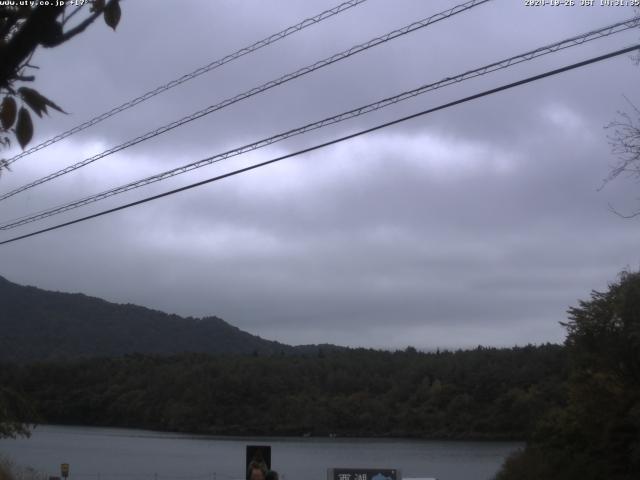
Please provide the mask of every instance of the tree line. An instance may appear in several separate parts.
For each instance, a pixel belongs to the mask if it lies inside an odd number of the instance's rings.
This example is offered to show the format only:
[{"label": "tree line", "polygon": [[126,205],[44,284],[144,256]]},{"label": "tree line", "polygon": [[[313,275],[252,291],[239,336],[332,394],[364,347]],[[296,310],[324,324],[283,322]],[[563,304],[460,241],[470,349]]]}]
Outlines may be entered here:
[{"label": "tree line", "polygon": [[31,400],[34,413],[41,422],[63,424],[112,426],[225,435],[305,435],[384,436],[469,439],[524,439],[543,412],[564,403],[567,377],[565,351],[563,346],[549,344],[505,349],[479,347],[475,350],[422,353],[412,348],[397,352],[356,349],[340,351],[320,351],[311,355],[273,355],[215,356],[200,353],[163,356],[134,354],[122,357],[28,364],[5,364],[0,369],[0,384],[9,385]]}]

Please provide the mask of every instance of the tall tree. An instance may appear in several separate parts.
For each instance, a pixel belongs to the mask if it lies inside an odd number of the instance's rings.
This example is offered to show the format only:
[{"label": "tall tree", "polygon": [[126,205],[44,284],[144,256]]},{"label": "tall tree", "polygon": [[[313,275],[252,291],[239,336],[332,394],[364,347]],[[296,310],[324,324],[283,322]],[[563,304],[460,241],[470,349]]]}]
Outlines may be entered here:
[{"label": "tall tree", "polygon": [[612,284],[606,292],[592,292],[590,299],[569,310],[569,320],[565,325],[568,333],[566,341],[569,357],[570,373],[567,406],[543,417],[524,452],[508,460],[502,473],[497,477],[501,480],[545,478],[549,480],[594,480],[598,479],[619,480],[635,480],[640,470],[640,272],[623,272],[618,281]]}]

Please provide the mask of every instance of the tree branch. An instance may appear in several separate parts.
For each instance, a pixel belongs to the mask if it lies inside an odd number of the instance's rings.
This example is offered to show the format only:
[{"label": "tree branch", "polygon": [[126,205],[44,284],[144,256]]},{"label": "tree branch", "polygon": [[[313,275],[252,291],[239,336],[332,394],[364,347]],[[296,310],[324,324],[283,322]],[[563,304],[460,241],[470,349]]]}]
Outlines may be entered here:
[{"label": "tree branch", "polygon": [[50,27],[56,23],[56,19],[64,9],[64,5],[60,6],[51,5],[36,7],[9,42],[0,48],[0,86],[8,87],[11,79],[19,69],[22,64],[37,47],[41,43],[44,33],[50,31]]},{"label": "tree branch", "polygon": [[[111,0],[103,9],[99,9],[94,12],[88,17],[83,21],[71,29],[61,35],[58,40],[51,43],[46,46],[51,47],[57,46],[69,40],[80,33],[81,33],[90,25],[102,14],[109,4],[110,4],[118,0]],[[77,11],[77,10],[72,13],[73,16]]]}]

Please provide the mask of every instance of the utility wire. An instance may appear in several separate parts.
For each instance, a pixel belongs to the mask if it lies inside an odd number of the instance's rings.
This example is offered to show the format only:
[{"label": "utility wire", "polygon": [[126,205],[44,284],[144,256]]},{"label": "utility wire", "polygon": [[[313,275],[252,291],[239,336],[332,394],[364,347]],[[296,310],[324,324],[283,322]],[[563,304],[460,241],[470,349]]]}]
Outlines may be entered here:
[{"label": "utility wire", "polygon": [[317,150],[360,136],[438,111],[519,86],[537,81],[555,75],[602,61],[640,49],[640,43],[632,46],[580,62],[569,65],[498,87],[432,108],[369,128],[361,131],[275,158],[220,175],[185,186],[93,214],[9,239],[0,242],[3,245],[55,230],[102,216],[136,206],[191,189],[256,169],[290,158]]},{"label": "utility wire", "polygon": [[6,161],[9,165],[20,159],[101,122],[119,113],[129,109],[164,92],[244,56],[283,39],[308,27],[314,25],[363,3],[368,0],[349,0],[321,13],[306,19],[299,23],[267,37],[210,63],[141,95],[66,131],[55,136],[14,156]]},{"label": "utility wire", "polygon": [[640,16],[630,19],[526,52],[452,77],[448,77],[437,82],[424,85],[412,90],[330,117],[221,153],[148,177],[65,204],[8,221],[0,225],[0,230],[8,230],[114,196],[147,185],[255,150],[289,138],[369,113],[434,90],[499,70],[561,50],[623,31],[640,25]]},{"label": "utility wire", "polygon": [[0,196],[0,201],[69,173],[110,155],[165,133],[178,127],[222,109],[287,82],[367,50],[456,15],[493,0],[471,0],[447,10],[370,40],[346,50],[268,82],[191,114],[112,148],[17,188]]}]

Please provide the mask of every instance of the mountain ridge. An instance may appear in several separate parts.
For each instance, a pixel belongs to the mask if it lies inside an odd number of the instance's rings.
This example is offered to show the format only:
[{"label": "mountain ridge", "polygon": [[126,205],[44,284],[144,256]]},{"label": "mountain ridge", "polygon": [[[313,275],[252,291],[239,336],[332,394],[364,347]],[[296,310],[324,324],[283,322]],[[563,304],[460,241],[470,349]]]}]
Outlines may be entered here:
[{"label": "mountain ridge", "polygon": [[292,346],[248,333],[216,316],[197,317],[184,317],[129,303],[123,304],[111,302],[81,293],[70,293],[46,290],[33,286],[25,286],[14,283],[0,275],[0,302],[3,306],[0,316],[0,362],[25,362],[120,356],[134,353],[172,355],[181,353],[285,355],[317,352],[321,348],[334,349],[341,348],[331,345],[318,346],[314,345]]}]

